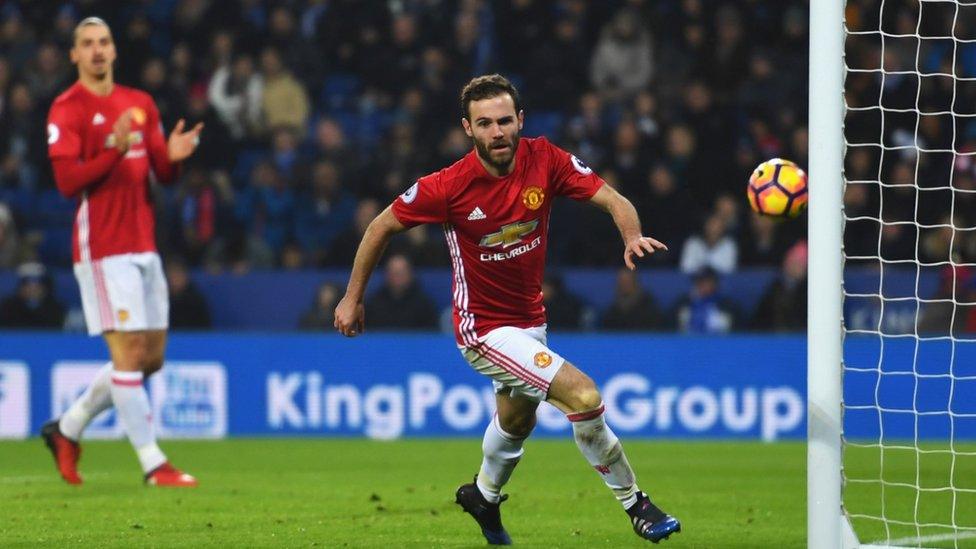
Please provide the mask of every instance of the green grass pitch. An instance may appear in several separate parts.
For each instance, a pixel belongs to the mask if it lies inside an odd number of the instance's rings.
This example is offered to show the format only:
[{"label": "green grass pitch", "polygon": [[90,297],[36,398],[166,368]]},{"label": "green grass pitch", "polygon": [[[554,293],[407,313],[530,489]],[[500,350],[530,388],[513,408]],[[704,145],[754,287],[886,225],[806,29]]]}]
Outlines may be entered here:
[{"label": "green grass pitch", "polygon": [[[144,488],[134,456],[125,442],[87,442],[80,467],[87,483],[81,487],[66,486],[56,475],[51,457],[38,439],[0,444],[0,546],[8,546],[357,547],[485,547],[475,523],[452,502],[455,488],[472,477],[480,462],[480,440],[411,440],[384,442],[348,439],[235,439],[223,441],[167,441],[164,445],[174,463],[199,477],[202,486],[189,490]],[[664,543],[664,547],[804,547],[806,542],[805,451],[804,443],[696,442],[625,440],[625,448],[643,486],[665,509],[682,519],[683,532]],[[512,498],[502,506],[504,522],[517,545],[533,547],[636,547],[646,543],[634,536],[624,513],[570,440],[529,440],[524,457],[506,491]],[[888,493],[888,512],[898,505],[910,512],[914,499]],[[889,460],[888,469],[914,474],[914,462]],[[862,466],[869,469],[877,456],[864,455]],[[875,495],[863,490],[863,506]],[[928,546],[953,547],[949,541]],[[965,525],[966,511],[956,518]]]}]

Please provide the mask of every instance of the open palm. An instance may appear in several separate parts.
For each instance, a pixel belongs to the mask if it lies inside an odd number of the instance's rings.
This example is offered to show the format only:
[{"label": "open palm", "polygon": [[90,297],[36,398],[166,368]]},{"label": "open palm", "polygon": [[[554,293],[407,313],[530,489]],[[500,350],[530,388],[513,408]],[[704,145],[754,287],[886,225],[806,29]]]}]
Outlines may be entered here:
[{"label": "open palm", "polygon": [[179,162],[187,158],[193,153],[199,142],[199,136],[203,128],[203,123],[199,123],[192,129],[188,131],[183,131],[185,124],[184,120],[180,119],[171,133],[168,139],[167,145],[169,161],[174,163]]}]

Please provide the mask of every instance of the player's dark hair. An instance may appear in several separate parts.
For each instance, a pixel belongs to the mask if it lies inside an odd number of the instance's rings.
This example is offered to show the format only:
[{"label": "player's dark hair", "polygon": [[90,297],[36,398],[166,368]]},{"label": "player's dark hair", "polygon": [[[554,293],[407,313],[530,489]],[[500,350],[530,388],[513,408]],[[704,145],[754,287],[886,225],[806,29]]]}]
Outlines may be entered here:
[{"label": "player's dark hair", "polygon": [[477,101],[494,97],[508,93],[513,100],[516,113],[521,112],[521,104],[519,95],[517,90],[509,80],[499,74],[491,74],[474,77],[462,90],[460,98],[463,118],[469,120],[469,106],[472,101]]}]

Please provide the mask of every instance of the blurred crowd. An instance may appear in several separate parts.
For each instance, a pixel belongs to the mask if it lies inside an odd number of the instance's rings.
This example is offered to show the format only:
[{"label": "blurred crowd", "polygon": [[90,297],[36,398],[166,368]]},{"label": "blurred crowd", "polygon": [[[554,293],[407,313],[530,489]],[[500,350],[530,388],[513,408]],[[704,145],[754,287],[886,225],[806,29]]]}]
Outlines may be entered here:
[{"label": "blurred crowd", "polygon": [[[56,194],[46,159],[44,120],[50,103],[76,76],[67,56],[75,23],[95,13],[110,22],[118,50],[116,81],[146,90],[156,99],[167,129],[179,118],[207,123],[201,146],[175,186],[155,189],[161,251],[191,267],[215,271],[348,265],[367,222],[419,176],[453,163],[471,148],[460,126],[459,89],[472,76],[497,71],[509,77],[521,88],[526,110],[525,136],[543,135],[578,155],[636,203],[648,232],[669,244],[671,253],[654,255],[654,261],[695,273],[707,266],[725,274],[742,266],[779,266],[788,247],[802,237],[805,223],[776,223],[745,212],[744,187],[752,167],[768,157],[782,156],[806,163],[806,2],[586,0],[316,0],[268,2],[257,0],[180,0],[136,1],[78,0],[63,2],[6,1],[0,8],[0,269],[34,259],[54,268],[68,265],[73,205]],[[616,267],[620,262],[615,228],[603,212],[567,201],[556,205],[550,263],[560,265]],[[419,266],[449,266],[446,250],[435,228],[421,227],[402,235],[391,247]]]}]

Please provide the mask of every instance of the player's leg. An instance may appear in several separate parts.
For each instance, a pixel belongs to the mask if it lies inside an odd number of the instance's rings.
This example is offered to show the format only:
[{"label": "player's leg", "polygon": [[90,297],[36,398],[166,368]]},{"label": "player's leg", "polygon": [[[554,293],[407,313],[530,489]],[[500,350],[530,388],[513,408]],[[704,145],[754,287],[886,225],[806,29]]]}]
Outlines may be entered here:
[{"label": "player's leg", "polygon": [[162,369],[165,357],[165,350],[167,342],[167,332],[164,330],[146,330],[147,342],[147,359],[143,369],[144,376],[147,378]]},{"label": "player's leg", "polygon": [[549,385],[548,401],[566,414],[572,425],[575,440],[582,454],[600,475],[626,510],[636,533],[643,538],[656,542],[680,530],[680,523],[656,507],[647,495],[638,488],[635,475],[617,437],[606,423],[602,398],[592,379],[566,360]]},{"label": "player's leg", "polygon": [[[84,429],[91,420],[100,413],[111,406],[110,384],[113,367],[110,361],[100,370],[80,397],[58,418],[53,419],[42,425],[41,436],[51,451],[60,474],[68,483],[79,484],[83,481],[77,471],[77,464],[80,459],[81,447],[78,441]],[[90,335],[101,335],[104,325],[111,325],[112,319],[108,298],[103,281],[100,262],[85,262],[74,265],[74,272],[79,286],[87,328]]]},{"label": "player's leg", "polygon": [[483,440],[483,459],[481,467],[473,482],[459,487],[456,493],[456,502],[475,519],[489,544],[502,545],[511,544],[511,538],[502,524],[499,506],[508,497],[499,493],[510,478],[523,453],[523,443],[535,426],[538,401],[511,394],[511,390],[503,387],[501,392],[496,392],[496,411],[486,429]]},{"label": "player's leg", "polygon": [[130,442],[137,453],[142,470],[147,473],[163,465],[168,460],[157,444],[148,395],[144,386],[144,369],[148,363],[149,353],[148,335],[143,331],[112,331],[104,334],[114,366],[111,382],[111,394],[118,418],[122,425]]},{"label": "player's leg", "polygon": [[492,503],[499,503],[501,496],[501,489],[507,483],[523,454],[523,443],[535,426],[538,403],[521,396],[512,396],[508,390],[496,394],[497,411],[487,427],[483,439],[483,461],[477,479],[477,486],[486,500]]}]

